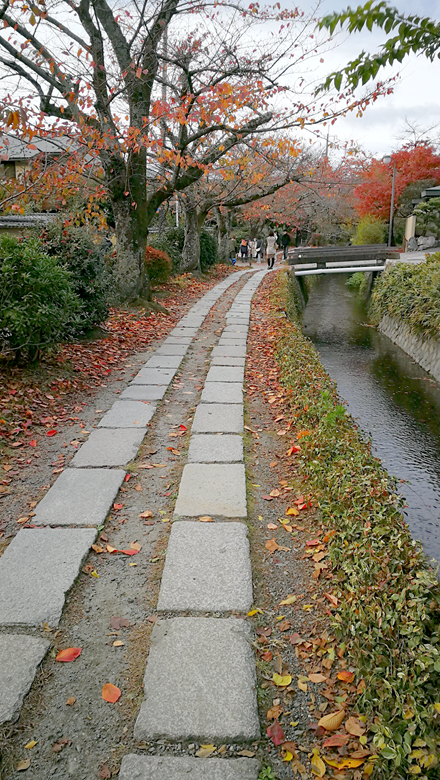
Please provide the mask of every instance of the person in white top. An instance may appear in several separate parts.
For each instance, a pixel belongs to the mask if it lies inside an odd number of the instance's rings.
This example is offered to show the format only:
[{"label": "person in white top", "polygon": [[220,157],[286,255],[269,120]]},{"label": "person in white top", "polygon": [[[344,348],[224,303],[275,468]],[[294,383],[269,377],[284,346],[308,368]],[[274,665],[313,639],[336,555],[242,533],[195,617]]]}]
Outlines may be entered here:
[{"label": "person in white top", "polygon": [[272,269],[274,266],[276,254],[277,244],[277,239],[275,234],[272,234],[267,237],[266,249],[266,253],[267,265],[268,269]]}]

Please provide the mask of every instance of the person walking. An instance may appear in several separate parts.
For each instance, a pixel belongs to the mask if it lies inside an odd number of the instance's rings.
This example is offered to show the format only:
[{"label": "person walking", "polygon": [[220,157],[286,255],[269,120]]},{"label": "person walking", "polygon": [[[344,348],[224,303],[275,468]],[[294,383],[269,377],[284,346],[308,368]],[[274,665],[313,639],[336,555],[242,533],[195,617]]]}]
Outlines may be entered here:
[{"label": "person walking", "polygon": [[288,248],[290,244],[290,236],[286,230],[282,233],[281,242],[283,249],[283,259],[287,261],[288,255]]},{"label": "person walking", "polygon": [[235,265],[236,261],[236,242],[235,238],[232,234],[229,240],[229,259],[231,263],[231,264]]},{"label": "person walking", "polygon": [[248,243],[247,239],[243,238],[242,239],[240,243],[240,251],[241,259],[244,263],[248,255]]},{"label": "person walking", "polygon": [[277,244],[277,238],[275,232],[267,237],[266,252],[267,265],[268,269],[272,269],[274,266],[276,254]]},{"label": "person walking", "polygon": [[261,237],[256,240],[257,254],[257,260],[261,261],[262,263],[264,256],[264,241]]},{"label": "person walking", "polygon": [[252,260],[256,261],[257,257],[257,242],[255,238],[250,241],[250,249]]}]

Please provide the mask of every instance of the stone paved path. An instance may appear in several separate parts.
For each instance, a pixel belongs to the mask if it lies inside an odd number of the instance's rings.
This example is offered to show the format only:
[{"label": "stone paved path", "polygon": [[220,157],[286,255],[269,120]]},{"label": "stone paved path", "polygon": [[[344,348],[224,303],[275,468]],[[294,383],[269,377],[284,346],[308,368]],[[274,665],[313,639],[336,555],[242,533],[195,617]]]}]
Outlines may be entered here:
[{"label": "stone paved path", "polygon": [[[259,735],[254,657],[248,625],[233,613],[248,611],[252,603],[252,583],[247,526],[246,487],[243,454],[243,377],[251,299],[265,272],[254,273],[236,296],[226,317],[226,326],[217,345],[212,351],[210,366],[193,423],[187,464],[183,469],[159,596],[158,611],[168,615],[155,624],[144,680],[144,699],[134,728],[138,740],[166,739],[231,742],[256,739]],[[246,270],[230,275],[193,306],[109,410],[36,509],[33,529],[21,529],[0,559],[0,667],[3,671],[0,692],[0,724],[15,718],[49,644],[34,632],[45,623],[55,628],[59,623],[65,599],[125,477],[124,466],[136,456],[149,423],[184,357],[196,333],[215,302]],[[127,755],[122,762],[120,780],[184,780],[257,780],[259,763],[251,759],[208,759]],[[179,668],[178,681],[166,673],[168,668]],[[198,518],[209,515],[213,522],[200,522]]]}]

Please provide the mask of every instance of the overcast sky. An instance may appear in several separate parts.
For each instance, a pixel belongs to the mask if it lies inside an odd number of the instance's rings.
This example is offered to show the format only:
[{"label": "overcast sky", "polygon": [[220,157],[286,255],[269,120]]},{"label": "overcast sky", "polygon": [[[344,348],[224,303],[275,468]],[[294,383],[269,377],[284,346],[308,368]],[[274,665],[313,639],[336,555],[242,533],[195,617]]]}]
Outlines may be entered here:
[{"label": "overcast sky", "polygon": [[[368,152],[378,156],[382,156],[400,147],[403,142],[399,139],[406,127],[405,119],[412,123],[424,128],[438,124],[438,130],[432,131],[431,135],[440,135],[440,101],[439,97],[440,71],[440,59],[431,63],[425,56],[410,55],[399,66],[379,73],[379,78],[399,72],[401,77],[392,94],[377,100],[375,104],[369,107],[361,119],[352,115],[337,122],[330,131],[342,140],[355,140]],[[367,30],[359,34],[349,36],[344,32],[337,37],[340,45],[325,56],[324,66],[326,73],[336,70],[358,55],[363,50],[371,53],[377,51],[378,47],[386,38],[386,34],[379,30],[371,32]],[[415,13],[440,21],[440,0],[397,0],[389,3],[405,14]],[[322,0],[319,11],[319,16],[345,9],[349,5],[356,8],[359,3],[340,0]],[[304,0],[298,4],[306,13],[316,6],[311,0]]]}]

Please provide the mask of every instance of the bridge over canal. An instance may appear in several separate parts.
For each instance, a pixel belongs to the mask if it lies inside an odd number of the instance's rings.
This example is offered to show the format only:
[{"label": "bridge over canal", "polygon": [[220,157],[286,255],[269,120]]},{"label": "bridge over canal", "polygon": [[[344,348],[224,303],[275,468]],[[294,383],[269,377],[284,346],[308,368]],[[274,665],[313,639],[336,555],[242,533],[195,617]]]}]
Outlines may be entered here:
[{"label": "bridge over canal", "polygon": [[366,272],[371,272],[375,275],[384,270],[388,259],[399,259],[400,255],[399,251],[382,244],[375,245],[353,246],[297,247],[289,250],[288,257],[288,263],[293,267],[295,275],[299,277],[314,274],[320,275],[325,274],[352,273],[357,271]]}]

